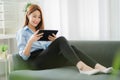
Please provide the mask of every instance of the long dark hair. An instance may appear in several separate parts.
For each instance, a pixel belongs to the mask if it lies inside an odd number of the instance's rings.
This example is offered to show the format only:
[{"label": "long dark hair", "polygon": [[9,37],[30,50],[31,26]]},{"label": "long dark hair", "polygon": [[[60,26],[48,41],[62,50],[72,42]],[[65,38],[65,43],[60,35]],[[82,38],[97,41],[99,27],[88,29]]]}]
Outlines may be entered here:
[{"label": "long dark hair", "polygon": [[41,9],[38,5],[34,4],[30,4],[27,9],[26,12],[25,19],[24,28],[27,24],[28,26],[29,21],[28,16],[29,15],[35,11],[38,10],[39,11],[41,15],[40,14],[41,18],[41,22],[36,26],[36,30],[40,29],[44,29],[44,24],[43,17]]}]

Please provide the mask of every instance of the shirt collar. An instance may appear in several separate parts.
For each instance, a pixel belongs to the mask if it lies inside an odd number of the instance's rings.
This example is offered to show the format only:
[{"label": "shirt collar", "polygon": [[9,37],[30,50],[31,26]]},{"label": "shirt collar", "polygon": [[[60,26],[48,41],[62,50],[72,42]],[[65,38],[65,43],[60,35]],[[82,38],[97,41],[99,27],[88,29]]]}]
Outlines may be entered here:
[{"label": "shirt collar", "polygon": [[27,26],[26,26],[22,29],[27,30],[30,28]]},{"label": "shirt collar", "polygon": [[35,33],[26,25],[23,29],[26,31],[27,30],[32,31],[30,32]]}]

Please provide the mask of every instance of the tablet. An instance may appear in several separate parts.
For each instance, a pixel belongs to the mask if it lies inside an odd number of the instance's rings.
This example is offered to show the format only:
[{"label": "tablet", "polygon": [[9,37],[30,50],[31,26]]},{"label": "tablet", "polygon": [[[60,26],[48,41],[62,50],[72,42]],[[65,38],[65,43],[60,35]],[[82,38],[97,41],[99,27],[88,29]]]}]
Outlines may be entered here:
[{"label": "tablet", "polygon": [[59,30],[39,30],[38,34],[43,33],[44,33],[42,38],[39,39],[39,41],[49,41],[48,36],[54,34],[56,35],[58,31]]}]

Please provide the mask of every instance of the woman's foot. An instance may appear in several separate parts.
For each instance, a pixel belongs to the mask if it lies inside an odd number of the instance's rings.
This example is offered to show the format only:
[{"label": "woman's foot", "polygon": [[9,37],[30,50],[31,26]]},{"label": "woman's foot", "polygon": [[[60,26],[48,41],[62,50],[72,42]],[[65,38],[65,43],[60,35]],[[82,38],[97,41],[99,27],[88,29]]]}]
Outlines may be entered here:
[{"label": "woman's foot", "polygon": [[107,68],[102,65],[97,63],[95,66],[95,69],[99,69],[101,71],[106,69]]},{"label": "woman's foot", "polygon": [[81,74],[94,75],[100,72],[99,70],[95,69],[88,71],[79,70],[79,71]]},{"label": "woman's foot", "polygon": [[81,61],[79,61],[76,66],[77,66],[77,68],[83,71],[89,71],[94,69],[90,67],[83,62]]},{"label": "woman's foot", "polygon": [[99,70],[95,69],[92,68],[84,63],[84,62],[81,61],[76,64],[78,65],[76,65],[79,70],[80,73],[84,74],[91,75],[99,73]]},{"label": "woman's foot", "polygon": [[96,69],[100,70],[101,73],[111,73],[113,69],[112,67],[107,68],[102,65],[97,63],[95,66],[95,70]]},{"label": "woman's foot", "polygon": [[112,72],[114,70],[112,69],[114,68],[111,67],[107,68],[99,72],[106,73],[107,74]]}]

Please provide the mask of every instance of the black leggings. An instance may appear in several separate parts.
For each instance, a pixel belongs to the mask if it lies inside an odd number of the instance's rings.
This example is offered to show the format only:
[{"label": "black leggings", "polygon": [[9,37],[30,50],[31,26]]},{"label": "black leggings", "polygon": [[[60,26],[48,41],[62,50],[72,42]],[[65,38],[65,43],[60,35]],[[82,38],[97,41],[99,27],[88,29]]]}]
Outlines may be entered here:
[{"label": "black leggings", "polygon": [[73,64],[74,65],[76,65],[79,61],[83,61],[84,62],[88,65],[94,68],[94,66],[95,66],[97,62],[85,54],[79,50],[74,46],[72,46],[74,45],[70,46],[67,40],[63,37],[60,37],[58,38],[50,44],[48,48],[44,50],[37,50],[31,53],[31,55],[28,60],[28,61],[31,65],[32,67],[33,65],[34,69],[45,69],[58,67],[66,65],[67,62],[69,62]]}]

